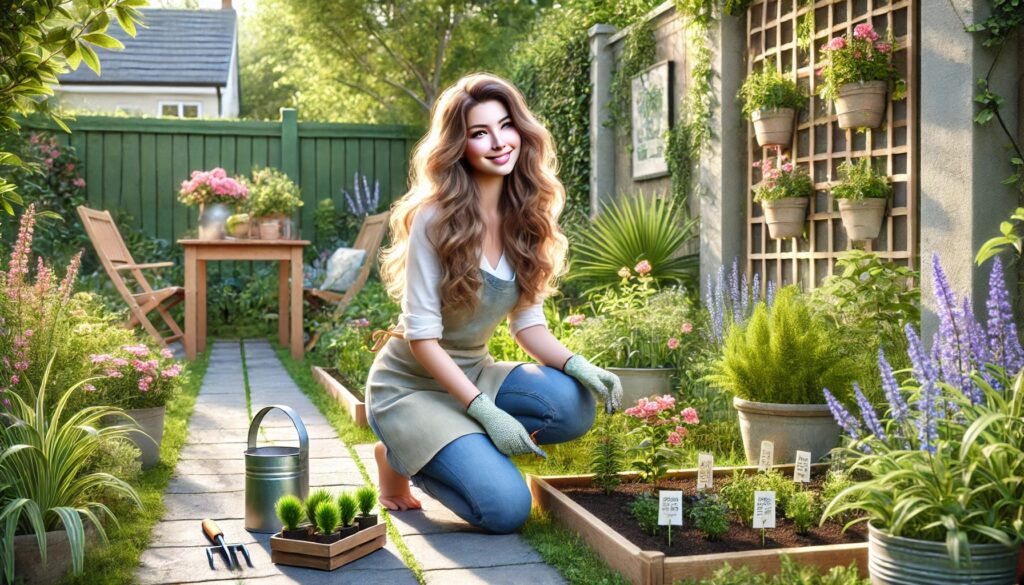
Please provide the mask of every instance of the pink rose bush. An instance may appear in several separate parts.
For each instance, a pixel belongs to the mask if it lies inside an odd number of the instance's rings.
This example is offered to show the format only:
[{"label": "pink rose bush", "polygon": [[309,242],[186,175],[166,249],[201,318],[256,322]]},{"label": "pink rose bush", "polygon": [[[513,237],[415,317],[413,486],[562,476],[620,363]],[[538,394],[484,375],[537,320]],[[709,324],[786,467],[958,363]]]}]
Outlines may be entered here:
[{"label": "pink rose bush", "polygon": [[819,87],[819,94],[823,99],[836,100],[839,88],[847,84],[874,81],[885,81],[893,84],[893,100],[899,100],[906,96],[906,83],[900,76],[892,60],[894,45],[892,38],[883,41],[870,23],[862,23],[855,26],[852,34],[835,37],[821,47],[819,60],[825,62],[816,73],[823,78],[823,82]]},{"label": "pink rose bush", "polygon": [[690,406],[678,411],[675,398],[669,394],[651,399],[641,398],[634,406],[624,410],[630,421],[631,429],[627,435],[639,438],[637,443],[627,449],[627,453],[632,453],[634,458],[631,465],[640,472],[640,481],[655,484],[665,476],[670,466],[678,460],[677,447],[681,446],[688,433],[688,426],[698,425],[700,421],[696,410]]},{"label": "pink rose bush", "polygon": [[96,383],[103,394],[104,402],[127,409],[144,408],[163,405],[180,385],[183,367],[166,348],[158,352],[144,344],[121,345],[115,352],[90,355],[90,360],[102,379]]},{"label": "pink rose bush", "polygon": [[201,205],[217,203],[235,204],[240,203],[248,199],[248,188],[236,179],[228,177],[224,168],[217,167],[209,171],[193,171],[189,180],[182,181],[179,193],[179,200],[186,205]]}]

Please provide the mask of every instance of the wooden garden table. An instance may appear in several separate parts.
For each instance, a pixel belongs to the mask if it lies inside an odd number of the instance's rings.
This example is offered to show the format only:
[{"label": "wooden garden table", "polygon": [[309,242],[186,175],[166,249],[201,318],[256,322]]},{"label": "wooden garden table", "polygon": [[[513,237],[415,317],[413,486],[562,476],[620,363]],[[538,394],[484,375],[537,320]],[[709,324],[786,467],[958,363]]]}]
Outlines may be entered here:
[{"label": "wooden garden table", "polygon": [[185,328],[185,338],[184,343],[186,355],[190,360],[205,349],[207,325],[206,302],[206,262],[211,261],[278,261],[278,285],[279,305],[278,340],[281,345],[290,344],[292,358],[301,359],[303,352],[302,323],[303,294],[303,248],[311,243],[306,240],[212,240],[183,239],[177,241],[184,248]]}]

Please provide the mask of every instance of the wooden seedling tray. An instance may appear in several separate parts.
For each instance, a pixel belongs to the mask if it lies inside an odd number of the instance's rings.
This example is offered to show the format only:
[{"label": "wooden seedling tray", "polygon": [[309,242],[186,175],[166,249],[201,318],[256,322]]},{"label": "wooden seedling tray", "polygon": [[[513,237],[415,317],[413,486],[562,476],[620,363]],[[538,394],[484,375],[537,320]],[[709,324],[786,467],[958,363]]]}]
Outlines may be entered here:
[{"label": "wooden seedling tray", "polygon": [[325,370],[318,366],[312,366],[312,374],[314,378],[326,391],[330,395],[345,408],[357,427],[364,427],[368,426],[364,402],[347,389],[341,382],[332,376]]},{"label": "wooden seedling tray", "polygon": [[323,544],[310,541],[282,538],[279,533],[272,536],[270,540],[272,563],[331,571],[367,555],[383,547],[386,543],[386,524],[382,522],[331,544]]},{"label": "wooden seedling tray", "polygon": [[[758,573],[777,574],[780,567],[780,555],[784,554],[801,564],[814,565],[826,571],[833,566],[846,566],[855,561],[861,574],[867,575],[867,543],[856,543],[668,557],[661,551],[644,551],[560,491],[563,488],[591,486],[593,475],[539,477],[528,474],[528,480],[535,507],[548,512],[563,525],[578,533],[612,569],[620,573],[636,585],[662,585],[686,578],[704,579],[710,577],[727,562],[735,568],[746,566]],[[757,466],[715,467],[715,477],[730,476],[735,468],[747,473],[757,473]],[[696,468],[669,472],[668,479],[696,478]],[[775,470],[792,475],[793,464],[773,466]],[[637,473],[621,473],[624,481],[635,480]],[[814,464],[812,470],[826,468],[827,464]]]}]

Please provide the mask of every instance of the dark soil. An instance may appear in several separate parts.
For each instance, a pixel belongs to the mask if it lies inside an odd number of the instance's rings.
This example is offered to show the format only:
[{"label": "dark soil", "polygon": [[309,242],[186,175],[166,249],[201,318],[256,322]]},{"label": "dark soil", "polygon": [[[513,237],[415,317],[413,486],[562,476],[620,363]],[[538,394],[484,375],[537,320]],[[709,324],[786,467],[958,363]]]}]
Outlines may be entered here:
[{"label": "dark soil", "polygon": [[365,399],[362,386],[358,384],[339,370],[334,368],[323,368],[325,372],[337,380],[354,396],[361,402],[365,402]]},{"label": "dark soil", "polygon": [[[563,493],[607,524],[621,535],[643,550],[658,550],[669,556],[682,556],[731,552],[863,542],[867,539],[866,528],[862,523],[850,528],[845,534],[841,533],[842,525],[831,520],[821,527],[814,526],[806,535],[797,534],[792,523],[779,513],[776,519],[776,528],[764,530],[764,541],[762,545],[762,530],[743,526],[730,514],[730,530],[713,541],[707,540],[702,532],[693,527],[689,514],[696,489],[696,478],[677,480],[666,480],[658,483],[658,489],[682,490],[684,497],[684,521],[682,527],[672,526],[672,547],[667,543],[667,527],[661,526],[656,537],[641,530],[630,510],[631,503],[641,494],[652,492],[650,484],[628,483],[619,485],[615,491],[607,495],[597,487],[563,489]],[[730,479],[716,477],[714,493]],[[806,485],[811,489],[818,489],[821,479]]]}]

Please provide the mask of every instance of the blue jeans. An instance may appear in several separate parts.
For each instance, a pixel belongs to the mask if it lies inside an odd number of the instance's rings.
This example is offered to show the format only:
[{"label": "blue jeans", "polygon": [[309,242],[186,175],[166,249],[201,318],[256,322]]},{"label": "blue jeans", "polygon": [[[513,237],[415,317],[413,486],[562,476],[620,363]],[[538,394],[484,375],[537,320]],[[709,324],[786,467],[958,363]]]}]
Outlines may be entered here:
[{"label": "blue jeans", "polygon": [[[515,531],[528,519],[531,507],[531,494],[521,473],[508,457],[499,452],[486,433],[475,433],[460,437],[444,447],[411,479],[415,485],[439,501],[464,520],[491,533],[502,534]],[[596,402],[592,394],[571,377],[556,369],[535,364],[521,364],[509,374],[500,388],[495,400],[496,406],[512,415],[531,433],[539,430],[535,438],[540,445],[566,442],[584,435],[593,424],[596,413]]]}]

